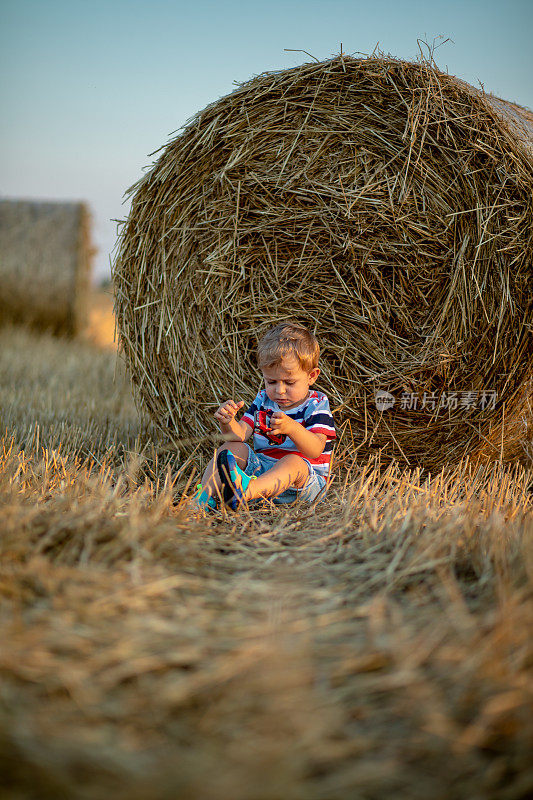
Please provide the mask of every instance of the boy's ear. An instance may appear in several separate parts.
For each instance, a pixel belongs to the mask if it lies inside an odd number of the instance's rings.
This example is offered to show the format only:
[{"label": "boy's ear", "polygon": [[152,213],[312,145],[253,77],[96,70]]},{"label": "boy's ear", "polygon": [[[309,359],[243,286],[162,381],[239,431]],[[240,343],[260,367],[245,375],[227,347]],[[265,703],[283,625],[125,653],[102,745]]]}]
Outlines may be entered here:
[{"label": "boy's ear", "polygon": [[317,367],[313,369],[312,369],[309,374],[309,385],[313,384],[315,382],[318,377],[320,373],[320,369]]}]

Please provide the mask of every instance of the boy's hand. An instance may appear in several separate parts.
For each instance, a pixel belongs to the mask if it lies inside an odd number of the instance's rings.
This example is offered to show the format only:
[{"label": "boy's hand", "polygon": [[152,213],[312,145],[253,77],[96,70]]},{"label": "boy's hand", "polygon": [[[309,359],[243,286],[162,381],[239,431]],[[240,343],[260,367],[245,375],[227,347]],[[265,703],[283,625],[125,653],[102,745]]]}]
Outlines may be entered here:
[{"label": "boy's hand", "polygon": [[280,411],[277,411],[272,414],[270,421],[270,429],[272,433],[289,435],[293,429],[295,420]]},{"label": "boy's hand", "polygon": [[239,410],[244,405],[245,401],[242,400],[236,403],[232,400],[228,400],[214,413],[214,417],[221,423],[227,425],[232,421]]}]

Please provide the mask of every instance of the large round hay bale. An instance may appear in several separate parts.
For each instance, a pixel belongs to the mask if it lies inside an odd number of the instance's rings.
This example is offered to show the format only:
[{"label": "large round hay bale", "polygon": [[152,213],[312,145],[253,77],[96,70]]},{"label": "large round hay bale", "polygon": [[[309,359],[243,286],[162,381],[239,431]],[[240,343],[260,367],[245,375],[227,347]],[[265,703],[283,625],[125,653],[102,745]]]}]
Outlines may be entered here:
[{"label": "large round hay bale", "polygon": [[78,333],[86,323],[92,249],[90,239],[90,216],[85,204],[81,202],[64,202],[17,200],[0,200],[0,321],[19,322],[69,335]]},{"label": "large round hay bale", "polygon": [[[250,402],[259,382],[253,355],[258,337],[275,322],[293,317],[317,331],[323,345],[323,371],[317,385],[329,394],[334,412],[361,456],[378,447],[386,455],[433,468],[468,454],[512,460],[522,454],[522,423],[531,395],[526,387],[532,372],[532,299],[533,115],[524,109],[476,89],[426,63],[410,63],[388,58],[340,58],[258,76],[197,114],[164,149],[150,171],[131,189],[132,209],[123,228],[114,270],[119,337],[139,400],[162,431],[172,439],[202,435],[213,430],[213,406],[230,396]],[[388,390],[395,403],[386,410],[376,408],[375,390]]]}]

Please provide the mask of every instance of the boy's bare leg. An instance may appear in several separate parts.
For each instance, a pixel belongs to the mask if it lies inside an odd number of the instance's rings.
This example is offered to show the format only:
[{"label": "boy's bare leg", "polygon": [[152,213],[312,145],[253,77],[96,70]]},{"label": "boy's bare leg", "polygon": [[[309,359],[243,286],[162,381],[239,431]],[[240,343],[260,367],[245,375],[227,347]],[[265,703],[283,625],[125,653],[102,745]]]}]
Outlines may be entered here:
[{"label": "boy's bare leg", "polygon": [[[216,455],[209,463],[203,475],[201,483],[204,490],[211,496],[219,497],[221,493],[221,483],[216,466]],[[234,455],[238,465],[243,471],[246,467],[248,458],[248,448],[246,444],[239,442],[228,442],[217,449],[217,456],[219,451],[229,449]]]},{"label": "boy's bare leg", "polygon": [[301,457],[294,454],[290,454],[283,457],[264,473],[251,481],[243,495],[246,500],[262,497],[268,498],[277,496],[290,487],[303,488],[309,477],[309,466]]}]

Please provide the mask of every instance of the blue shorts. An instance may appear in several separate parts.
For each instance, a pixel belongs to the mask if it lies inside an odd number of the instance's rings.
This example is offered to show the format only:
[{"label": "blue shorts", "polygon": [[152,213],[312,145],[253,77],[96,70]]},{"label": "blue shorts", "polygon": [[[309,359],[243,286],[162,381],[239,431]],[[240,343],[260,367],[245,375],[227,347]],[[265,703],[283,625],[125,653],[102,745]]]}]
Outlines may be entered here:
[{"label": "blue shorts", "polygon": [[[281,504],[293,503],[297,501],[312,503],[320,495],[319,503],[325,498],[326,480],[324,476],[318,474],[313,468],[310,462],[306,458],[302,459],[307,463],[309,470],[309,476],[305,485],[299,489],[295,487],[288,488],[278,496],[271,498],[274,504]],[[269,456],[261,453],[257,453],[247,444],[248,450],[248,458],[246,468],[247,474],[260,475],[264,473],[277,463],[278,459]]]}]

